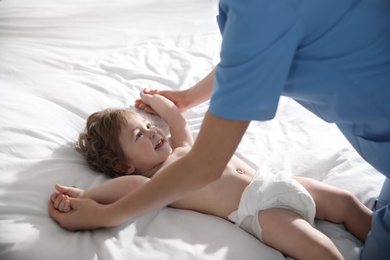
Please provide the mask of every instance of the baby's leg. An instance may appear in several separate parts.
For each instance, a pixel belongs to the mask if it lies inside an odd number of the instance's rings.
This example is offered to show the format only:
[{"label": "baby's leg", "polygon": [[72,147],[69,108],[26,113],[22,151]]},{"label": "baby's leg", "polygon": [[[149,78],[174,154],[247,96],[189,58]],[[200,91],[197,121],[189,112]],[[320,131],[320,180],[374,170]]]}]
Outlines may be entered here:
[{"label": "baby's leg", "polygon": [[291,210],[279,208],[274,208],[260,211],[258,215],[258,220],[262,229],[261,237],[263,242],[287,255],[296,259],[302,260],[306,259],[310,260],[314,259],[318,260],[327,259],[342,259],[344,258],[329,238],[314,228],[300,216]]},{"label": "baby's leg", "polygon": [[371,227],[372,219],[372,211],[366,207],[351,193],[341,189],[319,182],[315,180],[301,177],[293,177],[302,185],[303,185],[313,198],[316,204],[316,219],[327,220],[336,223],[343,223],[350,232],[364,242]]}]

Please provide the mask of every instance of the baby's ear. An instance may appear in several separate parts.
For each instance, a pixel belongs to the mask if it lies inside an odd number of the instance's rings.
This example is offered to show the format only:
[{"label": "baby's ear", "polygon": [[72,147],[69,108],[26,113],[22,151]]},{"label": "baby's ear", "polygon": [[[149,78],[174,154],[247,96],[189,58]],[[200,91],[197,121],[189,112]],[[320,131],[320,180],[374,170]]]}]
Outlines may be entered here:
[{"label": "baby's ear", "polygon": [[113,169],[117,172],[122,174],[129,175],[135,172],[135,166],[133,165],[128,164],[124,163],[117,162],[113,167]]}]

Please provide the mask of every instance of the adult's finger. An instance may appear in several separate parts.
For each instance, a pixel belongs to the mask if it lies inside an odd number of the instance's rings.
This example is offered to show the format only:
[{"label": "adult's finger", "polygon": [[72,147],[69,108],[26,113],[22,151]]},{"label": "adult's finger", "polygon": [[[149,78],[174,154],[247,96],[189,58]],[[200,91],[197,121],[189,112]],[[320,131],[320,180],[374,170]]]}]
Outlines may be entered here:
[{"label": "adult's finger", "polygon": [[61,218],[61,213],[54,207],[54,203],[50,198],[49,203],[49,213],[52,218],[58,222]]},{"label": "adult's finger", "polygon": [[144,108],[144,112],[145,111],[152,114],[159,115],[155,110],[148,106]]}]

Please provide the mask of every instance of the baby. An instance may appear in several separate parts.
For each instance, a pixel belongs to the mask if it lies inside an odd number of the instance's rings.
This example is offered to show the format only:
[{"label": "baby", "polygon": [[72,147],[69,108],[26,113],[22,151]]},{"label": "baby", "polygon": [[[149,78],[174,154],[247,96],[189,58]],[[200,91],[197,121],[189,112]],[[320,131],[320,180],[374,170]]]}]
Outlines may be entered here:
[{"label": "baby", "polygon": [[[266,244],[296,259],[343,259],[341,254],[329,238],[314,228],[314,218],[344,224],[352,234],[364,241],[371,226],[372,212],[361,203],[350,193],[308,178],[298,177],[290,177],[275,173],[265,167],[261,167],[257,171],[234,155],[227,165],[219,179],[200,189],[169,205],[171,207],[192,210],[217,216],[236,224]],[[182,114],[171,101],[160,95],[144,91],[140,95],[143,102],[155,110],[168,125],[171,136],[169,141],[162,130],[136,112],[123,109],[108,109],[92,114],[88,119],[85,132],[80,134],[78,145],[80,150],[85,156],[91,168],[115,178],[99,186],[87,190],[56,185],[58,192],[50,196],[55,208],[64,213],[72,210],[69,197],[90,198],[101,204],[111,204],[139,187],[158,174],[165,167],[190,151],[193,144],[193,136]]]}]

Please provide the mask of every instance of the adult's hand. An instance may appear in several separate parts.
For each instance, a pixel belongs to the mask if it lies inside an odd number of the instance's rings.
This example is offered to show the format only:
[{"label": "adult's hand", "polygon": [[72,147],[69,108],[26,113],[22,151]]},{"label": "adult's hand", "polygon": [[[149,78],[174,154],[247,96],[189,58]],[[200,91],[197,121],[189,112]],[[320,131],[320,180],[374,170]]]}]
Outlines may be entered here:
[{"label": "adult's hand", "polygon": [[[155,90],[149,91],[143,91],[147,94],[157,94],[161,95],[165,97],[174,103],[181,112],[183,112],[204,102],[210,98],[212,91],[214,80],[216,68],[214,68],[208,75],[191,88],[183,90],[167,90],[159,91]],[[141,101],[143,100],[139,99],[135,101],[135,106],[148,112],[154,114],[159,114]]]},{"label": "adult's hand", "polygon": [[51,197],[49,203],[49,208],[50,216],[55,220],[63,227],[71,231],[87,229],[97,229],[95,228],[110,226],[107,224],[109,219],[105,217],[104,210],[104,205],[99,204],[93,200],[89,199],[69,198],[72,210],[66,213],[62,213],[55,208]]},{"label": "adult's hand", "polygon": [[[166,90],[160,91],[154,90],[148,91],[144,90],[143,93],[148,94],[158,94],[164,96],[175,104],[181,112],[185,112],[188,108],[185,102],[186,98],[186,94],[185,90]],[[150,113],[158,115],[158,113],[149,106],[143,102],[142,103],[142,99],[137,99],[135,102],[135,107],[136,107]]]},{"label": "adult's hand", "polygon": [[160,91],[156,92],[156,93],[165,97],[174,103],[178,108],[181,112],[185,112],[188,108],[186,101],[186,94],[187,94],[186,90],[162,90],[164,91]]}]

